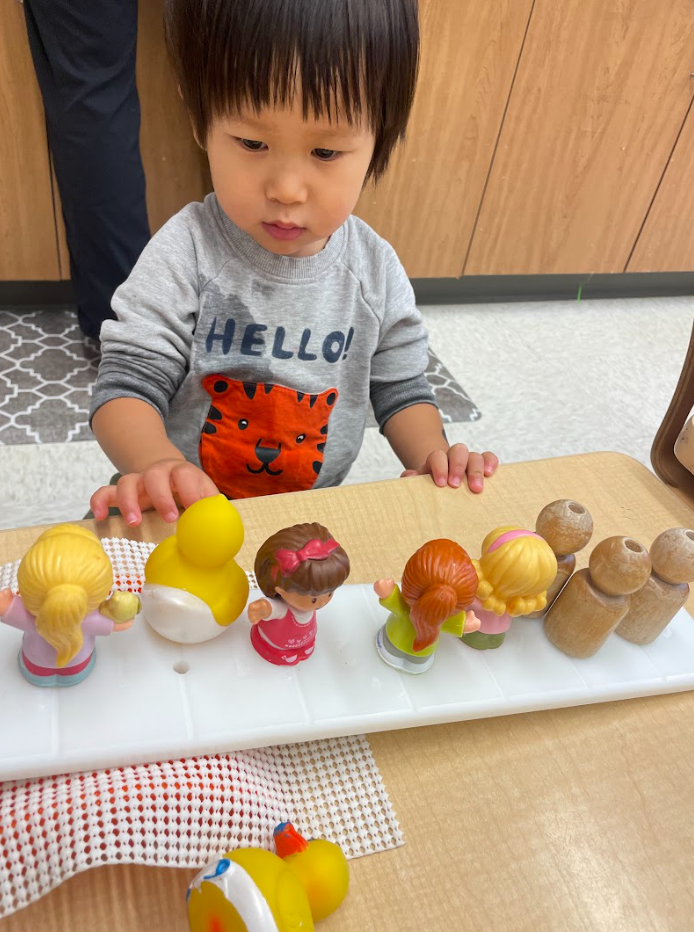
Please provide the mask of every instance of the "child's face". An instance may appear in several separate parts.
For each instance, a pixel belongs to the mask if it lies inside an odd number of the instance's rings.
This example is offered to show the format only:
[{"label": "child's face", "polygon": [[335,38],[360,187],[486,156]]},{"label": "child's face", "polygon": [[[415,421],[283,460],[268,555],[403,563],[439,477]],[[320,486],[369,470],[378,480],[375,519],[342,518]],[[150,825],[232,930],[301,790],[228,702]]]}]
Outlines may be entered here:
[{"label": "child's face", "polygon": [[323,249],[328,239],[345,221],[355,206],[371,161],[375,142],[373,133],[363,126],[347,124],[346,120],[330,123],[327,119],[303,118],[300,100],[287,109],[265,108],[258,115],[250,108],[239,114],[215,120],[208,135],[207,149],[215,192],[224,211],[236,225],[269,251],[279,255],[298,257],[314,255]]}]

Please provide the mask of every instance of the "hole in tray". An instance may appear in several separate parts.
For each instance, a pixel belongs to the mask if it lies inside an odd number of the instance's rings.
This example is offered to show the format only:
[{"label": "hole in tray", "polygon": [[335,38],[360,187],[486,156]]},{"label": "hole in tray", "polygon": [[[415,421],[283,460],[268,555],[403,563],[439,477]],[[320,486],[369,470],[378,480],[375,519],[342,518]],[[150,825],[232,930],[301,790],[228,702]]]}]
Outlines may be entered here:
[{"label": "hole in tray", "polygon": [[181,660],[174,663],[173,668],[175,672],[182,675],[187,673],[190,669],[190,665],[187,661]]}]

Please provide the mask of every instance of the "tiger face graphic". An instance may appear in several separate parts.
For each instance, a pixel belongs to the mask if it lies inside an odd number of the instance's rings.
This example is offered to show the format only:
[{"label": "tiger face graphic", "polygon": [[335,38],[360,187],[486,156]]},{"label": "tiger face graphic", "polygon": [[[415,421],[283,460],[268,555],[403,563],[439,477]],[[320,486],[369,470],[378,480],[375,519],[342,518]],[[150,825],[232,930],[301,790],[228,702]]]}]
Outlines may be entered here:
[{"label": "tiger face graphic", "polygon": [[211,374],[202,379],[202,385],[211,397],[211,405],[202,431],[199,450],[201,466],[222,492],[232,498],[243,498],[312,488],[322,467],[330,417],[338,398],[338,389],[332,388],[318,394],[308,394],[270,383],[252,383],[233,380],[223,375]]}]

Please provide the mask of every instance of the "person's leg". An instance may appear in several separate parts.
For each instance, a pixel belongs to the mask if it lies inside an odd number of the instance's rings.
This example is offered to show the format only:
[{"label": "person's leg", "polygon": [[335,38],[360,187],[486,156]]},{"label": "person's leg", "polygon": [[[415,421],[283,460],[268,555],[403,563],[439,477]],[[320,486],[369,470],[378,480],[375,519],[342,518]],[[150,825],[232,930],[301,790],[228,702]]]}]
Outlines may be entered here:
[{"label": "person's leg", "polygon": [[145,198],[145,182],[139,148],[140,109],[135,80],[137,25],[137,0],[25,0],[26,23],[33,60],[45,107],[48,134],[63,209],[80,325],[84,333],[97,339],[103,319],[112,318],[111,300],[114,290],[126,279],[149,237]]}]

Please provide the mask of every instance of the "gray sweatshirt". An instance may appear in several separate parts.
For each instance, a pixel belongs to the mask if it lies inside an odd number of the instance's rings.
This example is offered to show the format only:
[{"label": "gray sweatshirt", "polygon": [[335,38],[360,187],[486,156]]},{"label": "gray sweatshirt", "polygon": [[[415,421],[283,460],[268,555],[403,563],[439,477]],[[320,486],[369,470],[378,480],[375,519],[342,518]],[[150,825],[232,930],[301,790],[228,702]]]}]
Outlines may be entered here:
[{"label": "gray sweatshirt", "polygon": [[213,193],[202,203],[189,204],[152,238],[127,281],[115,293],[112,304],[118,320],[104,322],[101,332],[101,361],[90,414],[112,398],[135,397],[152,405],[163,418],[168,436],[189,461],[201,466],[222,491],[233,498],[337,485],[343,480],[360,449],[370,399],[381,428],[394,413],[417,402],[435,403],[425,376],[428,339],[407,277],[392,248],[361,220],[351,216],[315,257],[287,258],[266,251],[228,219]]}]

